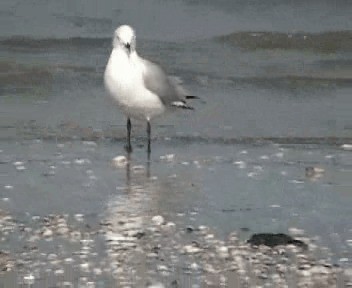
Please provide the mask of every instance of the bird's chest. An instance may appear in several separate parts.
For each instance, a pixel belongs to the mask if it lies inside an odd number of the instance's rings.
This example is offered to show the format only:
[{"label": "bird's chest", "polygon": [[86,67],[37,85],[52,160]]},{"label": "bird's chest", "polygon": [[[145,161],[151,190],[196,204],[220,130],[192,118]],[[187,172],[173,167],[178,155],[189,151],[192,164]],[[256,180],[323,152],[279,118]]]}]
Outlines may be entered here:
[{"label": "bird's chest", "polygon": [[137,88],[142,86],[142,75],[140,67],[128,59],[123,58],[118,59],[118,58],[112,60],[108,65],[105,76],[105,84],[109,91],[111,96],[121,105],[130,105],[137,100],[139,89]]},{"label": "bird's chest", "polygon": [[116,68],[117,69],[112,68],[112,74],[111,72],[112,79],[111,79],[114,86],[118,87],[118,88],[122,94],[131,90],[135,89],[136,85],[140,85],[139,84],[142,80],[142,76],[140,70],[137,66],[129,63],[125,63],[121,62],[119,66],[115,66]]}]

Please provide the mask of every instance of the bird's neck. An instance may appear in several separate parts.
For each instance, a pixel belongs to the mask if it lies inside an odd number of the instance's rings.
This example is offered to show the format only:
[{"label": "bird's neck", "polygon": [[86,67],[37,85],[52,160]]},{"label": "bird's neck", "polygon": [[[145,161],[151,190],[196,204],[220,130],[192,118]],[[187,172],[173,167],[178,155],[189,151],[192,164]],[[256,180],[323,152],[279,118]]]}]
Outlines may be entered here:
[{"label": "bird's neck", "polygon": [[132,51],[131,53],[125,53],[127,52],[123,49],[119,47],[113,49],[111,55],[110,60],[115,61],[115,60],[120,62],[123,61],[130,62],[134,62],[138,57],[138,55],[136,51]]}]

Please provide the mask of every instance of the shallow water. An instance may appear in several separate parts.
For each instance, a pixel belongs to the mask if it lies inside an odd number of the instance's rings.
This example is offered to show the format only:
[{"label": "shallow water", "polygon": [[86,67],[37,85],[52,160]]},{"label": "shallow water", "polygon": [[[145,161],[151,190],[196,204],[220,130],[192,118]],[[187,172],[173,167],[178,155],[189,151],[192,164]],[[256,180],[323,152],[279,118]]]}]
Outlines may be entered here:
[{"label": "shallow water", "polygon": [[[131,1],[124,3],[105,1],[48,1],[44,4],[31,0],[24,3],[20,1],[1,1],[0,11],[0,195],[3,200],[0,207],[21,222],[26,222],[29,216],[83,213],[93,227],[123,203],[136,210],[142,207],[128,201],[135,188],[151,195],[144,209],[148,215],[161,214],[170,220],[179,219],[185,225],[209,225],[222,239],[235,229],[243,240],[257,232],[286,232],[292,227],[304,229],[308,237],[315,237],[318,244],[328,248],[332,262],[344,266],[351,266],[352,256],[351,252],[352,227],[349,220],[352,201],[351,187],[352,155],[346,144],[352,144],[352,119],[351,115],[352,71],[351,4],[344,0],[332,3],[304,2],[218,1],[216,5],[202,1]],[[175,113],[153,123],[152,159],[148,165],[145,149],[145,124],[133,122],[134,150],[130,165],[122,168],[112,168],[111,161],[116,155],[124,155],[125,118],[109,101],[104,90],[102,76],[110,51],[110,34],[120,23],[128,23],[136,27],[138,49],[141,55],[149,57],[163,65],[169,73],[181,81],[190,93],[201,97],[201,101],[193,101],[195,111]],[[326,171],[312,177],[304,175],[306,167],[320,167]],[[0,243],[0,249],[15,249],[10,242]]]}]

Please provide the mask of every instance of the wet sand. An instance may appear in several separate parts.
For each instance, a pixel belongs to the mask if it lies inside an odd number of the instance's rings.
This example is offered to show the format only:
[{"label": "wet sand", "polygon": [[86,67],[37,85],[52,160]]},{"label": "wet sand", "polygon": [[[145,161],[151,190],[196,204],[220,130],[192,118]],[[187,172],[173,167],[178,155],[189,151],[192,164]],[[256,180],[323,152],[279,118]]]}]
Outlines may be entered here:
[{"label": "wet sand", "polygon": [[[182,138],[154,137],[151,161],[147,161],[143,137],[134,139],[135,151],[128,160],[123,150],[123,139],[91,136],[84,140],[70,140],[65,136],[57,141],[45,140],[1,141],[1,232],[1,282],[4,287],[76,287],[80,285],[86,287],[250,287],[256,286],[274,287],[346,287],[352,283],[351,262],[351,232],[346,216],[351,204],[348,197],[350,181],[351,157],[349,145],[313,144],[281,144],[260,141],[229,143],[186,141]],[[252,246],[246,242],[253,233],[287,233],[307,244],[308,249],[291,245],[282,245],[272,248],[265,246]]]}]

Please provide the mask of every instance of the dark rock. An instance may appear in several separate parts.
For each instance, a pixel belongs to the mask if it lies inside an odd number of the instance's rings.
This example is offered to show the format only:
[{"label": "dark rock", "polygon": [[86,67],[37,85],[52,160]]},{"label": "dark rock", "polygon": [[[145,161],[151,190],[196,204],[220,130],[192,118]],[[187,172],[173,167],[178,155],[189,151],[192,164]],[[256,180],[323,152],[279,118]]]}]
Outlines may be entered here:
[{"label": "dark rock", "polygon": [[138,239],[140,239],[145,236],[145,232],[138,232],[134,235],[132,235]]},{"label": "dark rock", "polygon": [[156,254],[158,254],[161,247],[157,245],[157,246],[152,247],[151,251],[152,249],[152,253],[153,252]]},{"label": "dark rock", "polygon": [[252,245],[260,246],[258,245],[265,245],[270,247],[274,247],[280,245],[287,245],[291,244],[295,245],[304,249],[308,248],[307,244],[306,244],[302,241],[295,239],[288,235],[281,233],[260,233],[256,234],[253,234],[249,240],[246,241]]},{"label": "dark rock", "polygon": [[171,287],[174,288],[180,287],[177,280],[173,280],[171,283]]},{"label": "dark rock", "polygon": [[236,209],[230,208],[226,209],[222,209],[222,212],[225,213],[229,213],[236,212]]},{"label": "dark rock", "polygon": [[194,228],[191,226],[187,226],[186,230],[189,234],[190,233],[194,231]]}]

